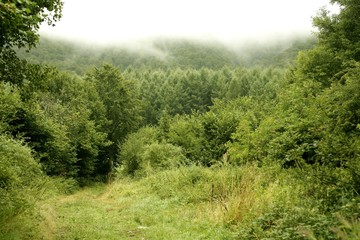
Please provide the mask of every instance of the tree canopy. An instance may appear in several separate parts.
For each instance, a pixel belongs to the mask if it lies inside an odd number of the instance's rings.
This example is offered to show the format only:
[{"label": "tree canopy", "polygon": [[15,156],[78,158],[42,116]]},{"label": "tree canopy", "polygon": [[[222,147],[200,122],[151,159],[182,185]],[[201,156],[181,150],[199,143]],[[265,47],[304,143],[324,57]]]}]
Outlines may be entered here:
[{"label": "tree canopy", "polygon": [[38,31],[41,23],[45,22],[50,25],[54,25],[56,21],[60,20],[62,12],[63,2],[60,0],[6,0],[0,2],[0,50],[5,47],[11,47],[16,46],[20,47],[27,46],[31,47],[35,46],[39,38]]}]

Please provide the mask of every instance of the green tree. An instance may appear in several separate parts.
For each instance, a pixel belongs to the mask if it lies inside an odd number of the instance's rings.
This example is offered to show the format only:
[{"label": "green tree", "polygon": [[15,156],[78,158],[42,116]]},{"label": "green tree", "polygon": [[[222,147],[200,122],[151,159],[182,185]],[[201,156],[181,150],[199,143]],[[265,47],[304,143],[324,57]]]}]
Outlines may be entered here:
[{"label": "green tree", "polygon": [[311,80],[316,81],[321,83],[324,88],[330,86],[332,82],[336,81],[336,74],[342,71],[343,67],[343,60],[339,56],[325,48],[320,46],[318,46],[313,49],[304,52],[300,52],[298,56],[298,62],[297,60],[296,70],[295,74],[298,81],[304,81]]},{"label": "green tree", "polygon": [[[99,174],[99,169],[104,166],[98,159],[99,151],[110,143],[106,139],[107,134],[104,130],[108,123],[105,114],[105,107],[101,101],[94,85],[81,78],[60,72],[53,68],[35,64],[31,64],[21,61],[14,61],[9,66],[9,71],[17,66],[22,70],[21,74],[12,74],[10,79],[4,74],[4,81],[11,81],[2,85],[3,91],[2,106],[5,111],[1,125],[14,136],[21,136],[34,151],[34,155],[38,157],[46,173],[50,175],[56,175],[76,177],[83,179],[87,179]],[[20,102],[14,102],[17,98]]]},{"label": "green tree", "polygon": [[0,52],[5,46],[6,48],[14,46],[22,47],[27,45],[30,47],[35,46],[39,38],[37,32],[42,22],[46,22],[50,25],[52,25],[61,18],[61,15],[63,4],[61,0],[36,0],[32,1],[28,0],[24,1],[18,0],[8,0],[0,2]]},{"label": "green tree", "polygon": [[193,113],[192,115],[177,115],[169,121],[169,127],[167,135],[168,139],[170,143],[181,147],[186,157],[194,163],[203,163],[208,160],[204,159],[206,155],[204,151],[204,132],[202,124],[200,120],[200,114]]},{"label": "green tree", "polygon": [[47,83],[47,94],[41,93],[38,101],[46,112],[47,116],[63,126],[64,131],[70,142],[76,157],[76,163],[72,166],[78,168],[77,177],[85,180],[101,174],[101,169],[105,167],[103,162],[99,161],[100,150],[109,145],[111,143],[105,139],[108,139],[105,130],[109,123],[105,117],[106,112],[105,107],[101,101],[94,85],[81,78],[65,73],[58,73],[50,78]]},{"label": "green tree", "polygon": [[340,12],[337,14],[331,14],[326,9],[322,9],[313,21],[315,26],[319,29],[318,37],[320,45],[328,49],[339,57],[349,60],[351,59],[356,61],[360,61],[360,23],[358,20],[360,16],[360,6],[358,0],[331,0],[331,2],[340,5]]},{"label": "green tree", "polygon": [[217,161],[221,160],[225,153],[227,152],[228,148],[227,144],[232,140],[231,137],[235,131],[241,119],[249,109],[250,107],[254,107],[254,101],[250,98],[245,97],[229,101],[216,99],[213,106],[210,107],[210,111],[207,112],[200,117],[200,119],[203,129],[204,146],[205,151],[203,152],[205,156],[206,160],[205,165],[210,165]]},{"label": "green tree", "polygon": [[12,126],[12,122],[16,121],[18,118],[18,113],[22,110],[23,106],[19,89],[13,86],[8,83],[5,83],[0,81],[0,134],[8,131],[12,131],[18,126]]},{"label": "green tree", "polygon": [[103,65],[102,67],[93,69],[91,73],[87,75],[86,80],[94,84],[101,100],[105,107],[105,113],[106,119],[110,122],[104,130],[108,136],[108,140],[112,143],[101,151],[101,161],[107,164],[107,168],[103,170],[107,172],[111,171],[115,161],[116,162],[118,151],[118,145],[123,142],[128,134],[136,130],[140,126],[142,119],[140,114],[141,106],[135,82],[124,78],[118,69],[111,65]]}]

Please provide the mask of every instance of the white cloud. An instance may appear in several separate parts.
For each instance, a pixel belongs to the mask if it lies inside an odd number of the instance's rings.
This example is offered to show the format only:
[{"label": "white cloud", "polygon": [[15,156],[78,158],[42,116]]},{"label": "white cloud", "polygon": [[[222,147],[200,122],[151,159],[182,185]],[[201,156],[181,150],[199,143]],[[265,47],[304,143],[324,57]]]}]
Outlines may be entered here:
[{"label": "white cloud", "polygon": [[65,0],[62,20],[53,28],[42,26],[40,33],[74,39],[105,43],[138,39],[160,36],[177,37],[210,37],[223,40],[229,40],[249,38],[261,38],[271,35],[284,35],[302,32],[310,32],[312,28],[311,18],[321,6],[328,4],[328,0],[206,0],[100,0]]}]

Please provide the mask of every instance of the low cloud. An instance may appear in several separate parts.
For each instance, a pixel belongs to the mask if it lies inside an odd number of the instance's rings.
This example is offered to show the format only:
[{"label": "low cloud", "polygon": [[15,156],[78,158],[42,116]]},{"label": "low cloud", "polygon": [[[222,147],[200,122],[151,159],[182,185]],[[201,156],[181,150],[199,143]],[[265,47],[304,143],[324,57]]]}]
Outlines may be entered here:
[{"label": "low cloud", "polygon": [[308,34],[313,31],[311,17],[315,15],[320,7],[330,4],[328,0],[277,0],[271,1],[259,0],[249,1],[227,0],[175,0],[171,1],[161,0],[148,1],[144,0],[105,0],[100,2],[95,0],[79,0],[75,1],[65,0],[63,18],[54,28],[43,25],[41,29],[41,34],[89,44],[104,45],[112,45],[116,44],[131,45],[135,42],[145,44],[144,40],[160,37],[173,38],[188,38],[206,41],[219,41],[224,43],[253,41],[264,42],[274,38],[286,38],[290,35]]}]

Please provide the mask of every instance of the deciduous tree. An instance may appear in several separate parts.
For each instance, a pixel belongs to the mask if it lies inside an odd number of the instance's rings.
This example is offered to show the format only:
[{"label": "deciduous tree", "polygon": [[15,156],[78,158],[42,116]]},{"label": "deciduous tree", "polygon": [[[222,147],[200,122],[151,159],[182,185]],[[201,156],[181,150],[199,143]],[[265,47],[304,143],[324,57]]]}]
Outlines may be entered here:
[{"label": "deciduous tree", "polygon": [[38,31],[41,23],[46,22],[50,25],[54,25],[61,17],[63,2],[60,0],[6,0],[0,2],[0,52],[4,47],[7,48],[14,46],[22,47],[27,45],[27,46],[31,47],[35,46],[39,38]]}]

